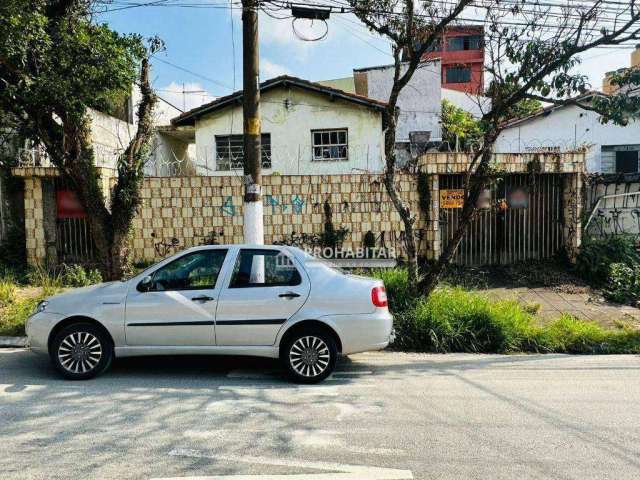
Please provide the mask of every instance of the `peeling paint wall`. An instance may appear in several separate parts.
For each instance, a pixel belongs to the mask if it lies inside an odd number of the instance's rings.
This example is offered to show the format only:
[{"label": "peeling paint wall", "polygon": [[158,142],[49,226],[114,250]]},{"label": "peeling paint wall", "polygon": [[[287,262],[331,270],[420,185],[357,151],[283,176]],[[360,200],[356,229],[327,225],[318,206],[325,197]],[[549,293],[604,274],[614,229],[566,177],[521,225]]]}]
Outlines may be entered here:
[{"label": "peeling paint wall", "polygon": [[[357,171],[380,172],[384,165],[382,121],[381,112],[338,99],[332,100],[325,95],[311,93],[295,88],[266,91],[261,97],[262,134],[270,133],[271,139],[271,169],[264,169],[263,174],[278,173],[284,175],[311,174],[339,174]],[[196,122],[196,161],[199,173],[210,175],[242,175],[242,170],[216,171],[215,135],[243,134],[242,105],[237,106],[213,113]],[[312,130],[348,128],[348,161],[312,161]]]},{"label": "peeling paint wall", "polygon": [[[441,107],[441,68],[439,60],[423,64],[418,68],[409,82],[400,93],[398,104],[400,110],[396,138],[396,142],[409,142],[409,133],[413,131],[432,131],[431,140],[437,141],[441,139],[440,117]],[[385,66],[354,71],[356,89],[357,93],[377,100],[388,101],[393,84],[394,66]]]}]

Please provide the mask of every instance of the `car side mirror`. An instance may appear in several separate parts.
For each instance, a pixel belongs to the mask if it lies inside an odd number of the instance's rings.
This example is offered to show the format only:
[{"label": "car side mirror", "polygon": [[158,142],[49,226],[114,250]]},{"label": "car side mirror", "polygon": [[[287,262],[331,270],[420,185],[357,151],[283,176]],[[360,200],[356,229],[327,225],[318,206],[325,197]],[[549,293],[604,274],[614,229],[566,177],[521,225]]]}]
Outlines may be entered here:
[{"label": "car side mirror", "polygon": [[153,284],[153,280],[152,276],[145,276],[139,283],[137,286],[137,290],[140,292],[147,292],[151,290]]}]

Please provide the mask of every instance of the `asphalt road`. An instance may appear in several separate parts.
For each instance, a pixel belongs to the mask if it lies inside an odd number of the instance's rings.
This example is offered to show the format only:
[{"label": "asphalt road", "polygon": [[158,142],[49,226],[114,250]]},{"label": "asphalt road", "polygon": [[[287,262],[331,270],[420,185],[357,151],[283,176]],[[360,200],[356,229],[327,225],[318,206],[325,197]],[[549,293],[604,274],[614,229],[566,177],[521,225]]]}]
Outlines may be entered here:
[{"label": "asphalt road", "polygon": [[637,479],[640,474],[640,356],[545,356],[429,355],[382,353],[356,355],[339,363],[338,373],[319,386],[296,386],[284,382],[272,361],[208,357],[122,360],[101,378],[86,382],[70,382],[59,379],[46,360],[23,350],[0,350],[0,478],[99,478],[128,479],[200,477],[246,480],[462,479],[552,478],[569,479]]}]

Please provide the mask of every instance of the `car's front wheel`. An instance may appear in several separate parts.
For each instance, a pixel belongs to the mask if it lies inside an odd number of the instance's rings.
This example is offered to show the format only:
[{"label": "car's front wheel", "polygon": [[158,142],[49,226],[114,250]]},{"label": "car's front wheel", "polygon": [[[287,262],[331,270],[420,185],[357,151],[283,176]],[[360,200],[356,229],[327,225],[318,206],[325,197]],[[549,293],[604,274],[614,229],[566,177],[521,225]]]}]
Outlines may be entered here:
[{"label": "car's front wheel", "polygon": [[337,350],[336,343],[332,336],[320,330],[306,329],[291,335],[285,344],[281,354],[281,359],[291,379],[296,382],[310,384],[320,382],[329,376],[334,370],[337,358]]},{"label": "car's front wheel", "polygon": [[89,323],[77,323],[66,326],[56,335],[52,342],[50,352],[51,360],[58,371],[65,377],[72,380],[84,380],[92,378],[103,372],[110,366],[113,356],[113,348],[110,338],[101,328]]}]

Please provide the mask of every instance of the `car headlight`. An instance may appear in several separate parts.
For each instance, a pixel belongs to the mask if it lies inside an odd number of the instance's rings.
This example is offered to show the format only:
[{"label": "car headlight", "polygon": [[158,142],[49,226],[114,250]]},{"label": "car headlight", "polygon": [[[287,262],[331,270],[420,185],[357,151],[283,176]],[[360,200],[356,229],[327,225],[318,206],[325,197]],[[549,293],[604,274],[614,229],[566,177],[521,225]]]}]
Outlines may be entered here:
[{"label": "car headlight", "polygon": [[49,302],[45,300],[43,300],[38,303],[33,313],[34,314],[44,312]]}]

